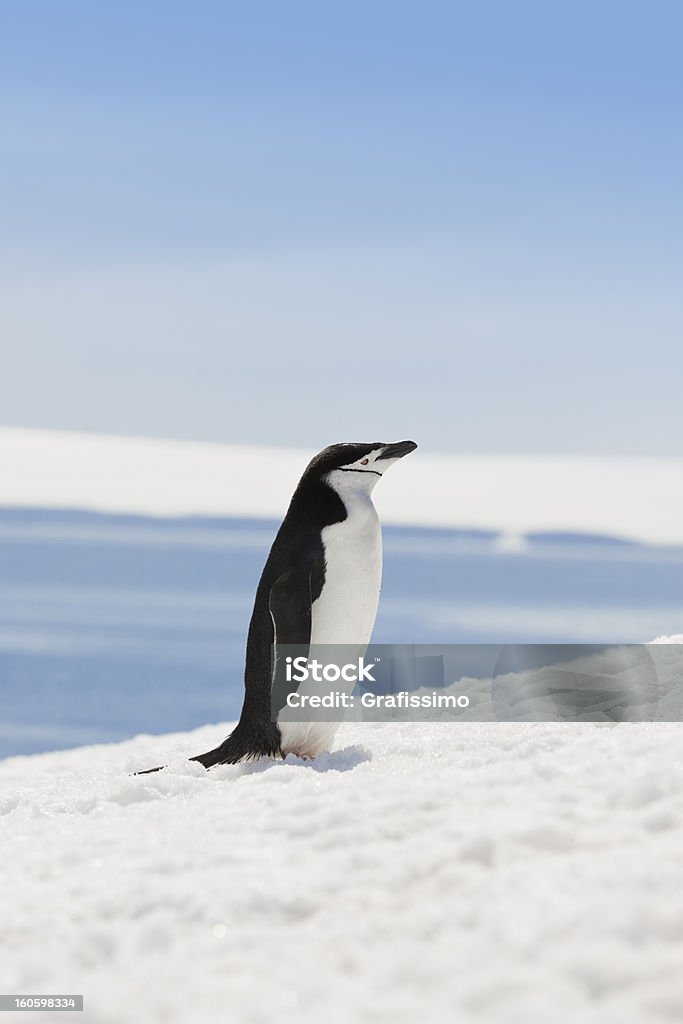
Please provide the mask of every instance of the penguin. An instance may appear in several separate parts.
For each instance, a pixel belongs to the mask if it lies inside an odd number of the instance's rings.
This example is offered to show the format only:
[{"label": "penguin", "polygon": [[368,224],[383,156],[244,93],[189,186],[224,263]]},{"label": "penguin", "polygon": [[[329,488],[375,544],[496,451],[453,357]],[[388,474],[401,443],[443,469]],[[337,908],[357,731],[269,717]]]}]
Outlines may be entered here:
[{"label": "penguin", "polygon": [[418,447],[410,440],[393,443],[339,443],[326,448],[313,458],[304,471],[271,548],[258,585],[248,632],[245,665],[245,693],[239,724],[217,748],[191,758],[208,768],[218,764],[231,764],[263,757],[286,757],[289,753],[309,759],[328,751],[339,724],[329,721],[298,723],[287,720],[281,712],[273,722],[271,700],[274,678],[274,651],[279,644],[294,644],[309,647],[319,644],[355,645],[363,654],[371,636],[377,612],[382,572],[382,545],[379,518],[371,497],[374,488],[388,468]]}]

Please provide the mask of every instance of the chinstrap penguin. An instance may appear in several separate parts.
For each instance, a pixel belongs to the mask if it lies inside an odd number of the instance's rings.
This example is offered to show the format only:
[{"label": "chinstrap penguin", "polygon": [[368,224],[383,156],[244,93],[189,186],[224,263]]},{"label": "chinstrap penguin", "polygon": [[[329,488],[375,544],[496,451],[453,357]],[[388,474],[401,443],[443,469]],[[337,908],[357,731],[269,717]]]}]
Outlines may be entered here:
[{"label": "chinstrap penguin", "polygon": [[412,440],[393,443],[346,443],[332,445],[315,456],[304,471],[270,551],[258,585],[247,638],[244,703],[238,725],[219,747],[191,759],[207,767],[266,756],[283,757],[290,753],[312,758],[328,750],[339,723],[326,722],[302,723],[272,719],[271,696],[273,685],[275,644],[317,645],[322,644],[356,645],[361,652],[369,643],[377,612],[382,570],[382,546],[379,519],[370,495],[386,469],[418,447]]}]

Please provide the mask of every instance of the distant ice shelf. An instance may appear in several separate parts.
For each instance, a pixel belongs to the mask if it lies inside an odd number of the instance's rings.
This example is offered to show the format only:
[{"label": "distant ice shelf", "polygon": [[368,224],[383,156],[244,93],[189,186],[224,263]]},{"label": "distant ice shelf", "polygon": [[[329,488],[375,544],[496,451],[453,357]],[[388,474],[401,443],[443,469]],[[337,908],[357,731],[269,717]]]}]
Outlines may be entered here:
[{"label": "distant ice shelf", "polygon": [[[376,503],[384,523],[486,530],[502,535],[510,551],[529,533],[577,533],[666,545],[683,545],[683,460],[679,458],[438,454],[422,449],[396,473],[386,478],[376,492]],[[223,516],[280,519],[304,467],[315,451],[261,446],[214,444],[88,434],[0,427],[0,507],[66,508],[161,516]]]}]

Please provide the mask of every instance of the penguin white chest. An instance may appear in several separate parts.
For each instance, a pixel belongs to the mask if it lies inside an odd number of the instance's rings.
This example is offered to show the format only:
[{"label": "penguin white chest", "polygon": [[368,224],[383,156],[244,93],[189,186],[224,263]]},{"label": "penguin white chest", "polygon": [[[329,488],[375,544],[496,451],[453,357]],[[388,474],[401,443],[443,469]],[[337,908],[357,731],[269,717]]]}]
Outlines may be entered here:
[{"label": "penguin white chest", "polygon": [[352,644],[365,645],[369,643],[375,620],[381,584],[382,564],[381,532],[378,515],[368,494],[361,493],[343,496],[348,517],[343,521],[324,528],[321,533],[325,559],[325,579],[321,594],[311,605],[311,644]]}]

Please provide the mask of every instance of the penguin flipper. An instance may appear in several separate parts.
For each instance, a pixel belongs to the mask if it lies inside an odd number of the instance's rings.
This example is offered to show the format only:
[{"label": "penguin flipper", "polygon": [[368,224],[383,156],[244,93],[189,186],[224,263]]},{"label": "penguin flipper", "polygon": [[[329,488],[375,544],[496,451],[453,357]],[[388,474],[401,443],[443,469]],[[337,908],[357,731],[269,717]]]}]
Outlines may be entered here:
[{"label": "penguin flipper", "polygon": [[[269,599],[269,608],[274,628],[274,645],[278,664],[283,661],[284,655],[280,650],[281,646],[287,645],[287,654],[296,657],[308,657],[310,646],[312,613],[311,608],[312,603],[311,586],[312,564],[309,563],[296,567],[282,574],[271,588]],[[290,692],[297,687],[287,682],[283,671],[273,666],[270,699],[270,713],[272,718],[277,718],[280,710],[285,706]]]},{"label": "penguin flipper", "polygon": [[312,563],[307,563],[302,566],[289,570],[278,577],[271,589],[269,599],[269,609],[273,623],[275,645],[287,644],[308,647],[311,634],[311,576],[314,567]]}]

